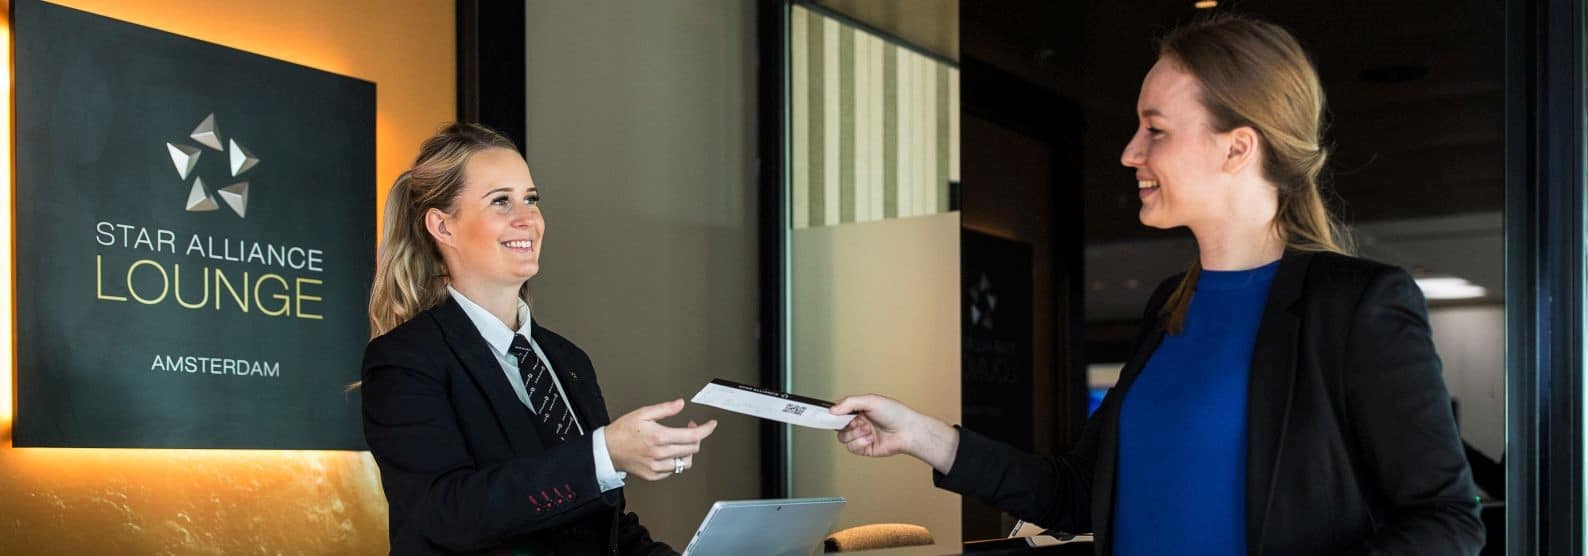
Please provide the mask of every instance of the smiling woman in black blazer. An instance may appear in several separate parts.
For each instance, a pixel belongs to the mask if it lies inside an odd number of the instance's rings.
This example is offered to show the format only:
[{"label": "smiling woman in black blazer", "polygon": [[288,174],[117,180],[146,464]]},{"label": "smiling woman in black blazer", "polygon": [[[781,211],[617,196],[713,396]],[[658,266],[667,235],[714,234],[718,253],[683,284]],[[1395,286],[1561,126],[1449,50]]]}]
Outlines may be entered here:
[{"label": "smiling woman in black blazer", "polygon": [[388,504],[392,554],[491,553],[530,554],[674,554],[669,546],[652,540],[633,514],[624,512],[623,480],[630,475],[653,481],[686,471],[716,422],[672,429],[655,422],[680,412],[682,399],[643,407],[610,422],[590,359],[575,345],[531,319],[527,281],[538,272],[545,231],[536,185],[512,142],[481,126],[454,123],[423,143],[413,168],[398,178],[390,193],[369,313],[374,337],[365,351],[361,381],[365,437],[380,471]]},{"label": "smiling woman in black blazer", "polygon": [[1484,543],[1476,495],[1429,330],[1424,299],[1410,275],[1401,269],[1348,256],[1346,242],[1322,202],[1317,179],[1326,157],[1321,141],[1324,96],[1315,71],[1295,39],[1277,25],[1228,16],[1199,21],[1167,35],[1137,99],[1139,126],[1121,158],[1136,173],[1143,224],[1158,228],[1188,227],[1196,240],[1200,258],[1190,271],[1162,282],[1148,303],[1133,356],[1074,447],[1066,456],[1038,457],[915,412],[897,401],[874,395],[847,397],[832,412],[858,415],[837,437],[851,452],[872,456],[910,454],[933,466],[936,486],[979,498],[1026,521],[1052,529],[1096,533],[1097,554],[1472,554]]}]

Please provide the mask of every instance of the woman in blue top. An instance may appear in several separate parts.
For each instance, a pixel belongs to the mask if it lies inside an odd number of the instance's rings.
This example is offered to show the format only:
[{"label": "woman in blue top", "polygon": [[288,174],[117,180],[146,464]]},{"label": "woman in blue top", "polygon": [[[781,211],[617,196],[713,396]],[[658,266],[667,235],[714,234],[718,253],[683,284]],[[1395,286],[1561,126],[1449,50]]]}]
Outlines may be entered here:
[{"label": "woman in blue top", "polygon": [[938,421],[881,395],[853,396],[833,406],[833,413],[858,415],[837,437],[851,452],[872,457],[906,453],[932,465],[936,486],[979,498],[1026,521],[1069,532],[1096,532],[1097,554],[1197,554],[1476,553],[1484,538],[1473,484],[1431,339],[1424,299],[1410,276],[1401,269],[1345,255],[1350,247],[1320,198],[1318,178],[1327,154],[1321,142],[1324,101],[1316,70],[1290,33],[1267,22],[1228,16],[1199,21],[1168,34],[1142,86],[1137,105],[1139,124],[1120,161],[1135,171],[1143,224],[1158,228],[1188,227],[1196,239],[1200,258],[1187,272],[1161,283],[1149,301],[1133,357],[1071,451],[1062,457],[1039,457]]}]

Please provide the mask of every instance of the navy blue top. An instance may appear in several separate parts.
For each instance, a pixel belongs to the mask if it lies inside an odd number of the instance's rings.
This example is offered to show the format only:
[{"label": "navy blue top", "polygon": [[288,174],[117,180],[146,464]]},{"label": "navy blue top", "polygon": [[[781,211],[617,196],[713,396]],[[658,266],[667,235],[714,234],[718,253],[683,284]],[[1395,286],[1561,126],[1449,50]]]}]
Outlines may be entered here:
[{"label": "navy blue top", "polygon": [[1114,545],[1116,555],[1187,554],[1245,554],[1245,499],[1248,380],[1255,339],[1269,288],[1280,264],[1276,261],[1263,267],[1241,271],[1201,271],[1181,335],[1166,335],[1126,394],[1120,414]]}]

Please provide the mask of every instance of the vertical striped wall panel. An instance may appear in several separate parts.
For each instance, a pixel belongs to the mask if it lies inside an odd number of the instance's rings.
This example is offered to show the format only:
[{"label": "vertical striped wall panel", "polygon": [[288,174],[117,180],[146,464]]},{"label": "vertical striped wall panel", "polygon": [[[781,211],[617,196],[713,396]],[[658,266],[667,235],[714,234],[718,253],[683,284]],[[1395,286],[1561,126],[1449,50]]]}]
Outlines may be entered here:
[{"label": "vertical striped wall panel", "polygon": [[789,113],[791,220],[795,229],[949,212],[949,183],[959,181],[959,69],[883,39],[866,31],[800,6],[793,6],[791,21]]}]

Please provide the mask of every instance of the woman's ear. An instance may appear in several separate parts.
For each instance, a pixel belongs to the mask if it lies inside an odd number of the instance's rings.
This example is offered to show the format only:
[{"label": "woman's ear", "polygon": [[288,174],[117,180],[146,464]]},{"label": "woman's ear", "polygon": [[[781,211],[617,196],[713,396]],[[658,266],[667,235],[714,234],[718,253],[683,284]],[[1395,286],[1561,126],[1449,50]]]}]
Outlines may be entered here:
[{"label": "woman's ear", "polygon": [[1254,129],[1242,125],[1228,132],[1229,141],[1223,168],[1227,172],[1233,174],[1239,173],[1258,159],[1258,155],[1260,148],[1260,138]]},{"label": "woman's ear", "polygon": [[431,208],[426,211],[424,219],[426,228],[438,245],[443,245],[451,247],[455,247],[455,239],[447,228],[446,221],[448,216],[441,210],[435,208]]}]

